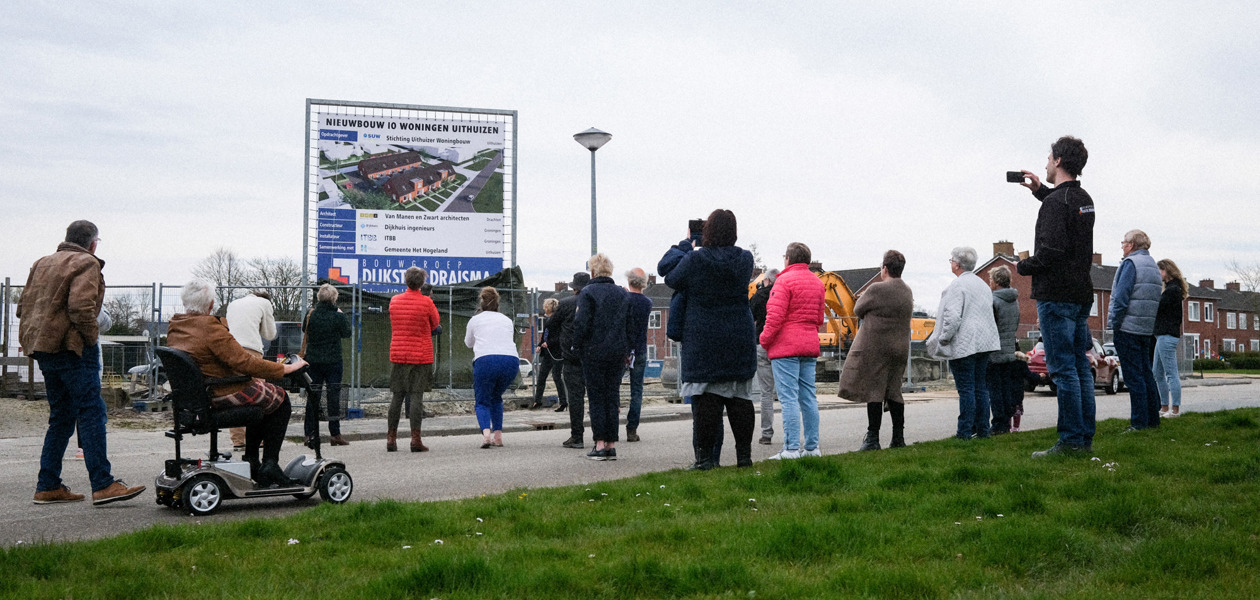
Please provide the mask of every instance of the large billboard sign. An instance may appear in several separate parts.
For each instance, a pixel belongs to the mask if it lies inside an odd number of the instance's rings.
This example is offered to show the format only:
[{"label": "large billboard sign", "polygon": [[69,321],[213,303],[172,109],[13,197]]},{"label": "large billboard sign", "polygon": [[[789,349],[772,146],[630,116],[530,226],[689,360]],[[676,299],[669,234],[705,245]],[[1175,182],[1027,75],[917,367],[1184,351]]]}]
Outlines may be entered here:
[{"label": "large billboard sign", "polygon": [[423,111],[372,111],[332,105],[313,105],[308,102],[310,141],[317,159],[315,177],[308,177],[308,194],[314,194],[314,253],[317,278],[362,285],[369,291],[397,291],[407,267],[417,266],[429,271],[429,281],[435,285],[450,285],[482,279],[504,268],[510,215],[505,213],[505,162],[510,122],[430,117]]}]

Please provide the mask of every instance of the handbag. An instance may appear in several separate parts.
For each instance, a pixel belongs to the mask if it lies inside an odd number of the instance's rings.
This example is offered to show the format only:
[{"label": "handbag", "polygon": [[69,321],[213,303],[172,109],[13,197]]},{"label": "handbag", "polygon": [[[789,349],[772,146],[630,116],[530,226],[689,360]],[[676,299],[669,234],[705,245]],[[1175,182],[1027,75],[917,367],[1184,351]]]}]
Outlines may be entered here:
[{"label": "handbag", "polygon": [[303,323],[303,336],[298,355],[305,360],[307,352],[307,342],[309,334],[308,331],[309,321],[314,310],[312,307],[308,312],[304,318]]}]

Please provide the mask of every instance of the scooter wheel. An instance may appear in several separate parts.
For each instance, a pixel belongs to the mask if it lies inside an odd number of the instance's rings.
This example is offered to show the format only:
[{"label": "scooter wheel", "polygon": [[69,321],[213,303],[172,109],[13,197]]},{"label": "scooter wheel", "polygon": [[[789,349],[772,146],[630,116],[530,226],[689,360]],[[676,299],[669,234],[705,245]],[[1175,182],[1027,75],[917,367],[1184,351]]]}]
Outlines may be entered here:
[{"label": "scooter wheel", "polygon": [[182,495],[183,506],[194,516],[204,516],[212,514],[220,505],[223,498],[222,485],[218,479],[209,475],[198,475],[185,484]]},{"label": "scooter wheel", "polygon": [[321,476],[318,488],[322,500],[336,504],[340,504],[346,502],[352,494],[353,488],[352,478],[344,468],[337,464],[328,468]]}]

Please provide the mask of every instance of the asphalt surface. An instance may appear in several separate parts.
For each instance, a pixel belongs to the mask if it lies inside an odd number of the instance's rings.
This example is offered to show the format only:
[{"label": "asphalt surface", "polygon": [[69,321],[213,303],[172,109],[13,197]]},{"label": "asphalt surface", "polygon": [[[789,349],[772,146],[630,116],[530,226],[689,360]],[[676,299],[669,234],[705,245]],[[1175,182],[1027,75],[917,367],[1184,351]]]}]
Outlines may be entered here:
[{"label": "asphalt surface", "polygon": [[[643,442],[618,444],[619,461],[598,462],[585,459],[586,450],[565,449],[559,445],[569,436],[567,415],[544,411],[509,411],[505,418],[504,448],[480,450],[481,439],[471,416],[435,417],[425,420],[427,453],[408,453],[407,439],[399,439],[399,453],[384,452],[384,419],[347,420],[343,428],[352,445],[325,449],[325,455],[344,459],[356,485],[350,502],[379,500],[426,501],[473,497],[516,489],[583,484],[681,468],[692,462],[690,406],[662,403],[645,405],[639,432]],[[32,504],[42,434],[0,440],[0,546],[99,538],[142,529],[155,524],[197,523],[288,515],[319,504],[318,497],[302,501],[286,498],[226,501],[216,514],[199,519],[156,504],[151,482],[173,454],[173,443],[160,432],[111,428],[107,438],[114,476],[151,488],[134,500],[94,508],[89,501],[55,505]],[[907,442],[945,439],[954,433],[957,414],[956,396],[950,391],[911,394],[906,408]],[[824,396],[820,400],[820,446],[825,455],[853,451],[859,446],[867,424],[864,407]],[[1194,412],[1260,406],[1260,390],[1247,379],[1216,379],[1194,382],[1183,391],[1183,412]],[[1055,398],[1046,392],[1026,395],[1024,429],[1054,428],[1057,411]],[[1098,395],[1098,420],[1129,418],[1128,394]],[[65,460],[63,481],[78,493],[90,491],[82,461]],[[779,450],[783,440],[778,416],[773,446],[753,444],[754,461],[762,461]],[[208,448],[207,437],[200,436],[185,444],[189,456]],[[282,464],[307,449],[287,442],[281,456]],[[734,464],[733,443],[728,430],[721,464]],[[1106,456],[1107,435],[1095,438],[1095,453]],[[300,434],[300,417],[296,414],[289,433]],[[537,430],[533,423],[555,424],[555,430]],[[891,427],[885,424],[881,443],[887,445]]]}]

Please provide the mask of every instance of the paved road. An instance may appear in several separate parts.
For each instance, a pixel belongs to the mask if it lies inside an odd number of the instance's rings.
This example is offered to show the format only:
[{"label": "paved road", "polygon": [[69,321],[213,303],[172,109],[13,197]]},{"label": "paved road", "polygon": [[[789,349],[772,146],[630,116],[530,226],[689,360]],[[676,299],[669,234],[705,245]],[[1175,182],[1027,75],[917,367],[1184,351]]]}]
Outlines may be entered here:
[{"label": "paved road", "polygon": [[498,151],[491,162],[486,165],[465,187],[459,190],[453,195],[453,199],[444,206],[440,208],[438,212],[449,212],[453,213],[464,212],[475,212],[473,201],[481,191],[485,184],[503,162],[503,151]]},{"label": "paved road", "polygon": [[[584,484],[679,468],[691,463],[689,407],[661,403],[645,407],[645,417],[655,420],[640,425],[641,443],[618,445],[620,461],[596,462],[585,459],[585,451],[560,448],[568,432],[565,424],[552,431],[517,431],[533,420],[565,423],[563,415],[547,412],[509,411],[503,449],[479,450],[480,435],[467,433],[469,417],[436,417],[426,421],[427,430],[452,434],[425,437],[431,452],[412,455],[400,439],[401,453],[386,453],[379,437],[385,426],[380,420],[350,421],[346,426],[357,439],[349,446],[329,450],[328,454],[345,460],[357,486],[352,501],[383,499],[422,501],[472,497],[520,488]],[[136,500],[94,509],[89,502],[38,506],[31,503],[42,438],[20,437],[0,441],[0,545],[106,537],[160,523],[205,522],[286,515],[318,504],[318,500],[268,499],[226,502],[217,514],[199,520],[155,504],[152,489]],[[150,484],[173,446],[160,432],[113,429],[108,438],[115,475],[134,483]],[[907,442],[944,439],[953,434],[957,412],[956,396],[946,392],[915,394],[906,409]],[[865,429],[865,410],[861,406],[823,398],[827,410],[821,411],[821,449],[827,454],[852,451],[858,446]],[[1260,389],[1246,381],[1217,381],[1184,389],[1184,411],[1191,412],[1260,405]],[[1053,395],[1032,393],[1026,397],[1025,429],[1054,427],[1057,410]],[[1099,397],[1098,419],[1128,418],[1128,394]],[[63,471],[68,485],[81,493],[89,488],[82,463],[68,460]],[[779,448],[754,444],[754,460],[764,460]],[[305,450],[296,444],[286,444],[281,460],[286,460]],[[733,449],[728,433],[722,464],[734,464]],[[1106,436],[1094,440],[1097,454],[1106,453]],[[191,446],[204,451],[206,438],[200,436]]]}]

